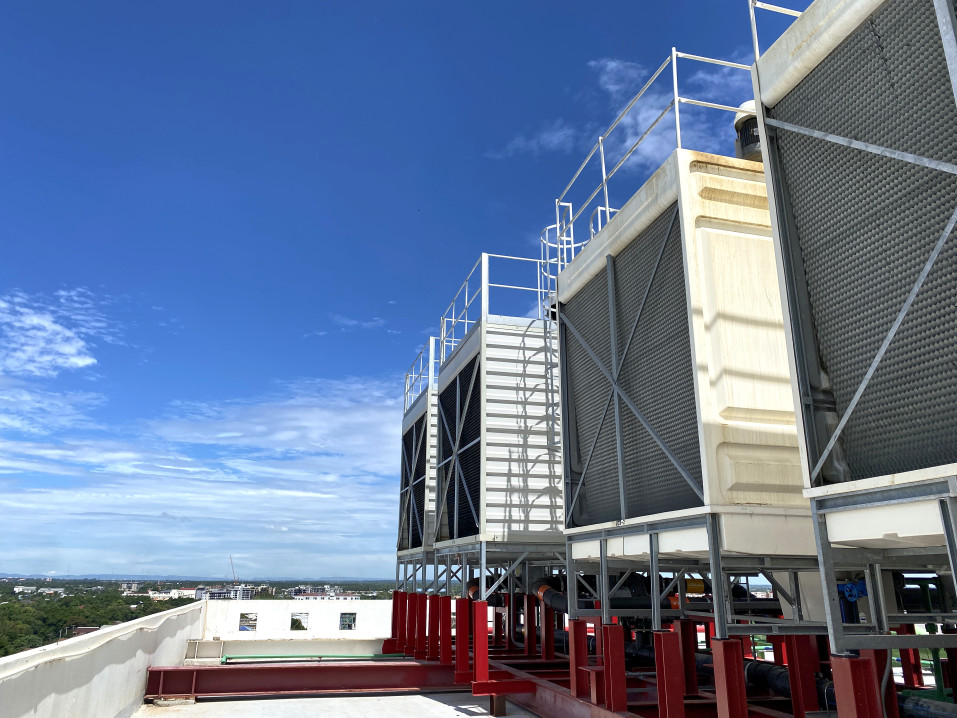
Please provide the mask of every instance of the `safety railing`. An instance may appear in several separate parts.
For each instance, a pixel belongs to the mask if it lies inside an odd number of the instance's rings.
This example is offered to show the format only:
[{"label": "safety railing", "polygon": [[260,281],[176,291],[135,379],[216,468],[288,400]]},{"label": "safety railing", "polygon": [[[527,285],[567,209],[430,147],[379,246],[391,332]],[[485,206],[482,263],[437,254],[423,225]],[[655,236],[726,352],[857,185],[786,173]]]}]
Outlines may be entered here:
[{"label": "safety railing", "polygon": [[754,56],[755,60],[761,55],[760,48],[757,21],[755,10],[758,9],[795,18],[800,17],[801,11],[756,0],[748,0]]},{"label": "safety railing", "polygon": [[[492,314],[542,319],[543,315],[543,304],[548,276],[542,269],[543,260],[484,253],[471,269],[442,316],[439,341],[439,366],[445,362],[474,326]],[[490,281],[490,272],[492,277],[498,281]]]},{"label": "safety railing", "polygon": [[[553,287],[554,278],[613,217],[619,210],[612,205],[610,180],[628,165],[629,161],[670,114],[674,119],[674,140],[666,150],[688,146],[692,149],[715,151],[710,147],[701,147],[701,138],[708,135],[699,131],[682,137],[682,106],[734,113],[740,112],[740,103],[751,98],[749,65],[680,52],[673,48],[671,52],[596,142],[555,202],[555,223],[542,232],[542,262],[549,275],[546,284]],[[740,86],[747,88],[733,105],[710,96],[704,98],[687,96],[679,92],[678,60],[719,67],[724,72],[742,72]],[[596,163],[600,174],[600,181],[581,203],[573,203],[571,197],[584,179],[587,170]],[[575,224],[585,212],[588,219],[588,240],[576,240]],[[721,82],[701,83],[701,72],[688,78],[696,84],[706,84],[706,90],[720,94]],[[622,153],[609,170],[610,154]],[[620,199],[627,199],[632,192],[623,192]],[[626,125],[630,136],[621,139]],[[667,89],[663,91],[660,84],[669,80]],[[663,145],[659,141],[656,148],[660,154]],[[633,176],[628,186],[635,187]],[[729,122],[728,135],[733,137]],[[637,133],[637,140],[628,142]]]},{"label": "safety railing", "polygon": [[436,350],[437,337],[430,337],[423,347],[405,375],[404,411],[408,410],[419,396],[435,384],[438,366],[438,358]]}]

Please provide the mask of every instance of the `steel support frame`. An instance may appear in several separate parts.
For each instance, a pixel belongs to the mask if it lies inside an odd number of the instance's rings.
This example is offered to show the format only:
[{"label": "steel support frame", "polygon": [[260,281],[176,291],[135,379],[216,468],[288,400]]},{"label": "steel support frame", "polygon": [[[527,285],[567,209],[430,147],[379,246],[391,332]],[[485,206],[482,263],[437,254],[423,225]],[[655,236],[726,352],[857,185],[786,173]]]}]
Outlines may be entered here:
[{"label": "steel support frame", "polygon": [[[785,635],[825,633],[827,624],[804,620],[800,606],[800,591],[785,591],[777,579],[776,596],[782,602],[790,605],[795,618],[791,620],[733,613],[736,605],[750,611],[747,602],[732,602],[728,588],[729,578],[761,575],[774,580],[774,574],[787,574],[793,578],[800,572],[819,572],[817,557],[805,556],[764,557],[726,555],[722,549],[719,514],[700,513],[679,519],[652,520],[572,534],[567,537],[566,570],[570,587],[584,569],[598,576],[599,594],[594,597],[601,602],[601,609],[579,609],[575,601],[569,600],[569,619],[599,615],[606,624],[616,617],[642,617],[651,620],[655,629],[661,628],[664,622],[687,618],[714,622],[716,637],[720,639],[735,635]],[[659,591],[657,582],[651,578],[652,603],[650,609],[613,609],[608,598],[623,583],[625,576],[611,589],[612,573],[646,572],[651,576],[671,573],[673,577],[664,591]],[[690,528],[704,529],[708,534],[709,555],[700,559],[683,557],[679,560],[662,558],[658,548],[660,534]],[[611,559],[607,553],[607,540],[646,534],[649,539],[649,555],[647,559]],[[709,577],[713,599],[712,603],[688,602],[685,594],[684,579],[692,576]],[[599,559],[574,559],[574,547],[577,542],[599,542]],[[672,610],[660,607],[663,596],[678,592],[678,606]]]},{"label": "steel support frame", "polygon": [[[838,495],[812,498],[812,513],[820,565],[822,584],[826,587],[825,606],[831,652],[842,655],[852,650],[893,648],[902,650],[926,647],[957,648],[957,635],[944,633],[918,636],[907,629],[894,635],[890,632],[893,625],[932,622],[921,619],[931,618],[957,622],[957,614],[935,616],[890,614],[883,593],[882,572],[890,566],[918,571],[935,571],[939,574],[949,574],[954,580],[957,563],[957,477],[952,477],[902,484]],[[893,550],[839,550],[832,547],[827,528],[827,515],[873,507],[902,505],[919,501],[937,501],[944,531],[945,545],[933,553],[900,553]],[[845,624],[842,620],[837,587],[838,573],[863,570],[867,579],[872,621],[867,625]]]},{"label": "steel support frame", "polygon": [[363,661],[325,662],[319,668],[315,664],[199,666],[177,667],[152,667],[148,669],[145,697],[149,699],[179,697],[226,697],[335,694],[361,692],[415,693],[440,690],[456,690],[451,667],[437,663],[382,661]]}]

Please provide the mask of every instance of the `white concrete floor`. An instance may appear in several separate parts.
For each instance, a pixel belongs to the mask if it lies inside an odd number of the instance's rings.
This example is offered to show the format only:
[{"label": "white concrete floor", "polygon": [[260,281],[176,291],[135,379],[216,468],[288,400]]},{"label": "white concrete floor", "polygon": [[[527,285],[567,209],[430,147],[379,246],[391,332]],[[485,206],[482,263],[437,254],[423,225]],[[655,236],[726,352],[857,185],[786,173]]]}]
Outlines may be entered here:
[{"label": "white concrete floor", "polygon": [[[457,716],[488,716],[489,699],[485,697],[474,697],[465,692],[415,695],[381,695],[331,696],[305,698],[253,699],[210,701],[201,701],[194,704],[161,707],[149,704],[145,705],[134,714],[134,718],[287,718],[291,716],[332,716],[344,718],[356,718],[370,716],[377,718],[453,718]],[[533,714],[508,703],[508,717],[513,718],[534,718]]]}]

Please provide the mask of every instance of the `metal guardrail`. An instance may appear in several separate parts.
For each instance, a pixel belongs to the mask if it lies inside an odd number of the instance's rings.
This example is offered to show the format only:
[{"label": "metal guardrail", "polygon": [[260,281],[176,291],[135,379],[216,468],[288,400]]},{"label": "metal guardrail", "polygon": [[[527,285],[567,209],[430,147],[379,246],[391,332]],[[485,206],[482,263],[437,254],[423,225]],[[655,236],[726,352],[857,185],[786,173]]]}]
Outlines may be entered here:
[{"label": "metal guardrail", "polygon": [[[535,303],[529,306],[528,314],[532,314],[540,320],[543,316],[543,305],[546,289],[544,283],[547,278],[541,268],[542,260],[484,253],[471,269],[441,318],[438,366],[442,365],[475,324],[487,318],[490,313],[512,316],[523,316],[515,311],[490,311],[490,293],[494,290],[529,292],[535,294]],[[497,283],[490,280],[490,260],[512,263],[518,262],[531,264],[528,284]],[[493,298],[491,309],[497,309]]]},{"label": "metal guardrail", "polygon": [[[684,96],[679,91],[678,59],[750,72],[750,65],[680,52],[673,48],[671,52],[598,139],[555,202],[555,223],[543,230],[541,238],[543,267],[547,274],[545,284],[553,289],[556,276],[614,216],[619,209],[611,206],[609,194],[609,182],[621,169],[669,114],[674,116],[674,144],[676,148],[683,148],[681,117],[681,106],[702,107],[736,114],[740,108],[708,99]],[[606,148],[608,139],[636,107],[659,110],[653,120],[642,128],[640,135],[609,170]],[[597,158],[601,180],[584,200],[575,207],[569,195],[582,178],[587,168]],[[668,101],[660,108],[641,103],[643,98],[651,97],[649,91],[670,66],[670,87],[664,97]],[[588,239],[576,240],[575,223],[586,212],[590,212],[588,216]],[[662,99],[661,93],[654,93],[654,99]],[[757,3],[755,7],[764,7],[766,3]]]},{"label": "metal guardrail", "polygon": [[406,373],[405,377],[404,406],[403,411],[407,411],[419,396],[429,388],[434,387],[438,370],[438,359],[436,351],[437,338],[433,336],[428,339]]},{"label": "metal guardrail", "polygon": [[757,23],[755,10],[759,9],[797,18],[803,13],[797,10],[764,2],[760,0],[748,0],[754,55],[755,61],[761,54],[759,44]]}]

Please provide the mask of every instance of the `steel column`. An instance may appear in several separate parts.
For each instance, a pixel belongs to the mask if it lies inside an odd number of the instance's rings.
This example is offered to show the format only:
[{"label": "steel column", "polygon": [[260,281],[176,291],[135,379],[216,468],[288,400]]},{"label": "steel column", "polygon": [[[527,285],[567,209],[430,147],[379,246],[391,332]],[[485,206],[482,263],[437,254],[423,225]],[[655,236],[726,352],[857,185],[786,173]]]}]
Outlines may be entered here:
[{"label": "steel column", "polygon": [[541,621],[541,658],[544,660],[553,660],[555,657],[555,610],[546,606],[542,602],[541,607],[542,620]]},{"label": "steel column", "polygon": [[784,638],[787,654],[787,664],[791,693],[793,718],[804,718],[809,711],[815,711],[819,710],[815,675],[820,669],[816,637],[807,635],[789,635]]},{"label": "steel column", "polygon": [[428,623],[427,652],[426,659],[430,661],[436,661],[439,657],[439,606],[440,596],[434,595],[428,597],[427,601],[428,605]]},{"label": "steel column", "polygon": [[885,671],[890,671],[884,692],[880,698],[882,702],[886,718],[899,718],[896,688],[892,676],[892,665],[888,665],[891,659],[890,650],[884,649],[880,650],[860,650],[860,657],[871,662],[879,693]]},{"label": "steel column", "polygon": [[439,662],[444,665],[453,665],[452,618],[452,598],[447,595],[439,598],[438,606],[439,620]]},{"label": "steel column", "polygon": [[419,594],[410,592],[407,596],[406,621],[406,630],[404,644],[404,654],[410,657],[414,655],[416,646],[416,625],[418,612],[417,607]]},{"label": "steel column", "polygon": [[709,514],[707,524],[707,534],[709,546],[710,573],[713,603],[715,638],[724,639],[728,637],[727,610],[726,594],[721,557],[721,544],[719,519],[716,514]]},{"label": "steel column", "polygon": [[587,677],[582,670],[588,663],[587,638],[587,623],[580,619],[569,619],[568,624],[568,639],[570,682],[570,691],[574,696],[582,698],[588,694],[588,684]]},{"label": "steel column", "polygon": [[524,603],[524,632],[525,655],[531,657],[535,656],[538,652],[537,645],[537,622],[536,609],[537,599],[533,596],[526,593],[523,595]]},{"label": "steel column", "polygon": [[611,624],[602,626],[604,653],[605,704],[608,711],[619,712],[627,710],[627,686],[623,630],[620,625]]},{"label": "steel column", "polygon": [[395,628],[394,635],[396,639],[395,648],[395,652],[403,654],[405,649],[406,625],[407,594],[403,591],[399,591],[394,594],[393,605],[393,619],[395,623]]},{"label": "steel column", "polygon": [[[920,655],[919,649],[911,648],[905,649],[903,648],[899,650],[901,662],[904,685],[909,688],[920,687],[924,686]],[[915,627],[909,623],[896,627],[896,633],[899,635],[915,635]]]},{"label": "steel column", "polygon": [[456,616],[455,639],[454,647],[455,651],[454,661],[455,665],[454,682],[458,684],[471,682],[472,678],[470,667],[470,647],[471,601],[467,598],[459,598],[455,600]]},{"label": "steel column", "polygon": [[686,695],[698,695],[696,653],[698,648],[697,625],[694,621],[686,619],[680,619],[673,622],[674,629],[679,637],[679,645],[683,664],[685,691]]},{"label": "steel column", "polygon": [[842,718],[874,718],[883,715],[876,673],[873,662],[865,658],[841,656],[831,656],[832,673],[835,687],[835,696],[838,715]]},{"label": "steel column", "polygon": [[489,676],[488,604],[484,601],[474,601],[473,606],[473,682],[488,682]]},{"label": "steel column", "polygon": [[716,638],[711,641],[718,718],[748,718],[746,685],[743,667],[743,646],[737,638]]},{"label": "steel column", "polygon": [[427,634],[428,624],[428,597],[424,594],[417,594],[416,616],[416,630],[414,658],[418,660],[422,660],[426,659],[428,652],[428,638]]},{"label": "steel column", "polygon": [[658,708],[658,718],[685,718],[684,696],[687,692],[685,684],[685,669],[682,653],[682,638],[679,634],[668,631],[657,630],[653,632]]}]

